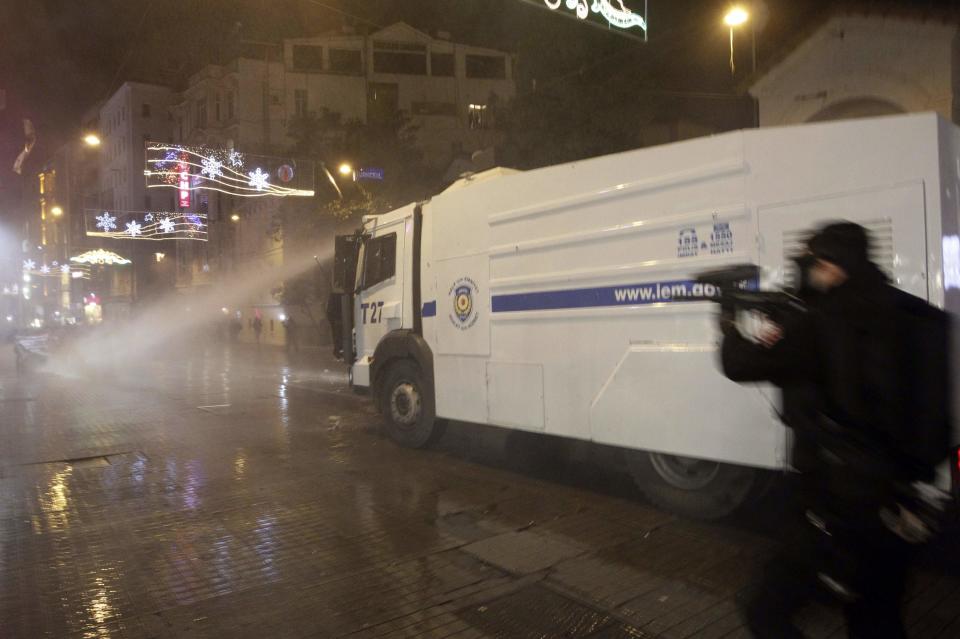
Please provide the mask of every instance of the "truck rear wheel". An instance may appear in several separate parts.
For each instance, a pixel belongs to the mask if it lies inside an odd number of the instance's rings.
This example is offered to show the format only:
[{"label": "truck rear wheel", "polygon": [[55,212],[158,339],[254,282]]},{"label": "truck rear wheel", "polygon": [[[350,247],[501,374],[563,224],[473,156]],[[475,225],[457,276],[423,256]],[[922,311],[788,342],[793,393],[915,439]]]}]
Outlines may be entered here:
[{"label": "truck rear wheel", "polygon": [[712,461],[645,451],[631,451],[628,455],[628,469],[638,487],[658,507],[687,517],[699,519],[717,519],[732,513],[749,498],[756,479],[756,473],[753,469]]},{"label": "truck rear wheel", "polygon": [[381,390],[381,406],[387,435],[398,444],[412,448],[421,448],[429,445],[442,435],[442,428],[435,418],[434,400],[428,386],[424,382],[422,374],[418,366],[410,360],[400,360],[390,365],[385,374]]}]

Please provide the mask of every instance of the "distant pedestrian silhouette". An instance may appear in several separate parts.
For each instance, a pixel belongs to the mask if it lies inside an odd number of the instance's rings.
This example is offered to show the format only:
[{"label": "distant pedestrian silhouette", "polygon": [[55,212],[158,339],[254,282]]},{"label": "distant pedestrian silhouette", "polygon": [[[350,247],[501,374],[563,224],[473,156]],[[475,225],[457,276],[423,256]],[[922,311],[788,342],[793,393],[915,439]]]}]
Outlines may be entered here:
[{"label": "distant pedestrian silhouette", "polygon": [[261,335],[263,328],[263,323],[260,317],[258,316],[254,318],[254,319],[252,324],[256,342],[259,346],[260,342]]}]

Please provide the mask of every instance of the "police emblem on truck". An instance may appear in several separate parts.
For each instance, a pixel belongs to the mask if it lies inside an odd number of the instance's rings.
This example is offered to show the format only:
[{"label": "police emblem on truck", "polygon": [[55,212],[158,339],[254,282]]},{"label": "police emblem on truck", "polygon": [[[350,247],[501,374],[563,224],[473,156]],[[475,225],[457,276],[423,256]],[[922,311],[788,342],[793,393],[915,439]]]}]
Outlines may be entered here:
[{"label": "police emblem on truck", "polygon": [[452,299],[453,312],[449,316],[452,324],[462,330],[468,329],[476,323],[478,316],[475,308],[474,297],[478,289],[476,284],[470,277],[461,277],[451,287],[449,293]]}]

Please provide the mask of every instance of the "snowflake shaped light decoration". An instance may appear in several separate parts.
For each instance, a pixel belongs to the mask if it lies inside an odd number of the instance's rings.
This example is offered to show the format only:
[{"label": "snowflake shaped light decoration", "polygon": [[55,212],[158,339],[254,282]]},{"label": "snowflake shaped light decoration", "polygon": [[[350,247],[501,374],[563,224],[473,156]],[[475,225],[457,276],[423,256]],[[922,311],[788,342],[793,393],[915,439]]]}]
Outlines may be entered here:
[{"label": "snowflake shaped light decoration", "polygon": [[63,273],[70,273],[70,266],[67,264],[63,264],[60,268]]},{"label": "snowflake shaped light decoration", "polygon": [[222,162],[221,162],[212,156],[201,159],[202,166],[200,174],[205,175],[212,179],[218,176],[222,176]]},{"label": "snowflake shaped light decoration", "polygon": [[135,237],[142,234],[141,226],[137,221],[133,221],[126,224],[126,233],[130,235],[131,237]]},{"label": "snowflake shaped light decoration", "polygon": [[168,165],[173,163],[178,160],[178,150],[168,150],[162,160],[158,160],[154,162],[154,165],[157,170],[162,171],[166,169]]},{"label": "snowflake shaped light decoration", "polygon": [[150,222],[154,221],[154,214],[152,213],[147,213],[144,218],[146,222]]},{"label": "snowflake shaped light decoration", "polygon": [[235,168],[239,168],[243,166],[243,157],[241,153],[234,150],[230,150],[228,156],[228,162],[230,166]]},{"label": "snowflake shaped light decoration", "polygon": [[50,268],[47,264],[43,264],[40,269],[41,273],[45,274],[49,274],[50,272]]},{"label": "snowflake shaped light decoration", "polygon": [[35,261],[31,259],[28,259],[23,261],[23,269],[26,270],[34,270],[36,269],[36,265]]},{"label": "snowflake shaped light decoration", "polygon": [[116,217],[112,216],[106,211],[101,215],[96,217],[97,222],[96,226],[106,232],[110,231],[117,228],[116,221]]},{"label": "snowflake shaped light decoration", "polygon": [[249,172],[248,174],[250,178],[248,185],[255,188],[258,191],[264,190],[269,188],[268,180],[269,178],[269,174],[262,171],[258,166],[254,172]]},{"label": "snowflake shaped light decoration", "polygon": [[173,221],[170,217],[166,217],[160,220],[159,225],[162,233],[173,233],[175,229],[175,225]]}]

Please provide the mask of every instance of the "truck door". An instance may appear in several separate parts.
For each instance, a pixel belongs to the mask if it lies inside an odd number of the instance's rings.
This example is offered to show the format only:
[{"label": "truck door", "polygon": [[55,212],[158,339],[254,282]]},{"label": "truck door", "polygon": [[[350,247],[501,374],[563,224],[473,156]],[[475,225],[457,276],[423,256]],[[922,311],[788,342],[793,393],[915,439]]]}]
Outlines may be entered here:
[{"label": "truck door", "polygon": [[402,327],[403,317],[404,282],[408,275],[405,271],[405,222],[407,217],[376,227],[372,234],[364,239],[360,252],[354,308],[357,359],[354,374],[355,383],[361,384],[368,383],[369,363],[380,340],[388,333]]}]

